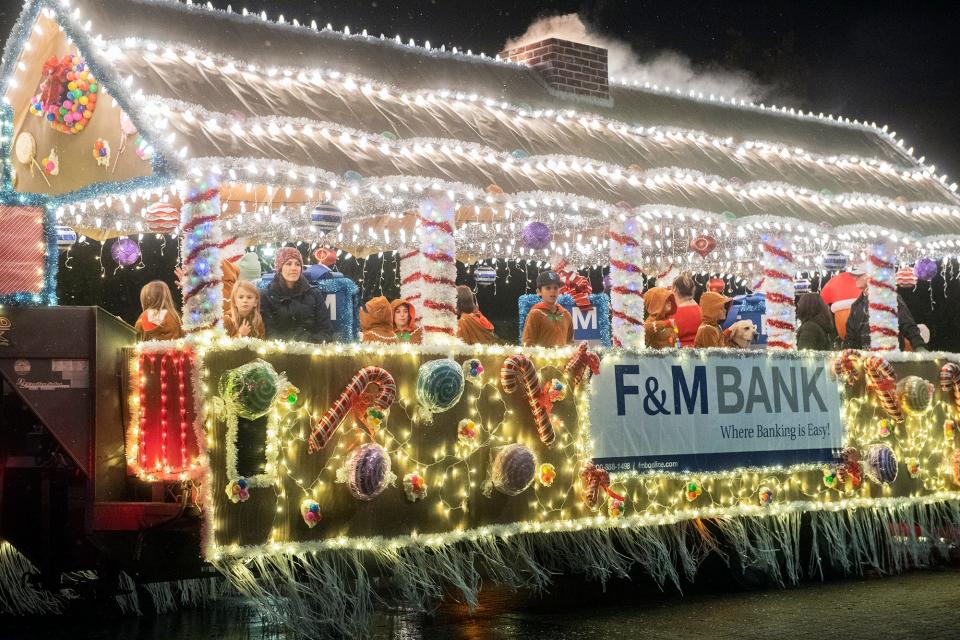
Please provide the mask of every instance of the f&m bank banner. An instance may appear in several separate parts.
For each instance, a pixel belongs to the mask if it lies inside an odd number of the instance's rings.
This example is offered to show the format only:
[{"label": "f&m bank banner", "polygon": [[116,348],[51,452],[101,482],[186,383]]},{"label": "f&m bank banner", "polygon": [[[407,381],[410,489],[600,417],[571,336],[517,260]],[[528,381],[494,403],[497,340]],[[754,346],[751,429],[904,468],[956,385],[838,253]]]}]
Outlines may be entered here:
[{"label": "f&m bank banner", "polygon": [[590,382],[590,421],[594,463],[610,472],[639,471],[685,472],[726,470],[742,467],[786,465],[833,460],[843,441],[838,384],[828,376],[826,362],[811,357],[764,354],[748,355],[718,352],[703,357],[649,356],[631,355],[603,359],[600,371]]}]

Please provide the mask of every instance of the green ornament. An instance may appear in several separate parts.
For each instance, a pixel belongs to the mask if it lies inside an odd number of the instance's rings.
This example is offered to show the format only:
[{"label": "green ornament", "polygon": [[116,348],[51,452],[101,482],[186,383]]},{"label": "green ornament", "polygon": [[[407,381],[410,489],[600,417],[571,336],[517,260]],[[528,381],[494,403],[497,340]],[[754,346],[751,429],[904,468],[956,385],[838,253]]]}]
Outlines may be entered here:
[{"label": "green ornament", "polygon": [[262,417],[270,410],[278,395],[279,376],[270,363],[258,359],[235,369],[229,370],[222,375],[219,384],[219,393],[229,407],[236,411],[238,416],[252,420]]},{"label": "green ornament", "polygon": [[732,211],[726,210],[722,214],[726,220],[732,221],[736,220],[737,216]]},{"label": "green ornament", "polygon": [[98,85],[95,83],[93,83],[89,85],[89,92],[92,93],[97,93],[98,91]]},{"label": "green ornament", "polygon": [[292,405],[296,403],[298,399],[298,397],[295,393],[291,393],[287,396],[286,400],[288,404]]}]

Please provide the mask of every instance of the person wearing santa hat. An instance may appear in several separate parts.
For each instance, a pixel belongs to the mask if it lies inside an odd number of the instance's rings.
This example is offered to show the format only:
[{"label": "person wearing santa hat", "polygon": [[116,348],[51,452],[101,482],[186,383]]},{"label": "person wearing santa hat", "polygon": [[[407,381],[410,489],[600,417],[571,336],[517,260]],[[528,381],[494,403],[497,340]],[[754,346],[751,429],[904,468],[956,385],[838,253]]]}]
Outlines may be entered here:
[{"label": "person wearing santa hat", "polygon": [[261,299],[261,312],[266,332],[266,338],[307,342],[326,342],[331,340],[333,333],[329,313],[322,293],[308,282],[303,273],[303,257],[296,247],[282,247],[276,252],[275,263],[276,275],[263,293]]}]

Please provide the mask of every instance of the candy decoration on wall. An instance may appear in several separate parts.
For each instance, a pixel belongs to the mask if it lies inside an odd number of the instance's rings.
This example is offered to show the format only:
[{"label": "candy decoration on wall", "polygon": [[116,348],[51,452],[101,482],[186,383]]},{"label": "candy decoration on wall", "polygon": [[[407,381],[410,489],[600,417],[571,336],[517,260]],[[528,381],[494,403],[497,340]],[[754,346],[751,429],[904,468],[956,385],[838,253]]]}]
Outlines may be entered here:
[{"label": "candy decoration on wall", "polygon": [[[359,370],[332,404],[318,420],[308,439],[308,453],[312,453],[326,446],[349,412],[353,412],[355,417],[368,428],[372,437],[374,428],[369,422],[371,418],[377,419],[375,415],[368,414],[368,409],[375,408],[386,413],[395,400],[397,391],[395,380],[389,372],[382,368],[374,366],[368,366]],[[364,395],[369,385],[377,386],[377,395],[372,399]]]},{"label": "candy decoration on wall", "polygon": [[415,502],[427,498],[427,483],[425,477],[420,473],[415,471],[405,475],[402,482],[406,499],[411,502]]},{"label": "candy decoration on wall", "polygon": [[578,387],[581,383],[591,375],[598,375],[599,371],[600,361],[599,356],[588,349],[588,344],[584,341],[579,345],[574,353],[567,362],[564,368],[564,373],[569,377],[570,383],[574,388]]},{"label": "candy decoration on wall", "polygon": [[108,142],[104,139],[98,138],[94,144],[92,152],[94,158],[98,165],[108,169],[110,164],[111,152],[111,148]]},{"label": "candy decoration on wall", "polygon": [[897,270],[895,278],[897,287],[904,288],[914,288],[917,284],[918,280],[913,268],[905,267]]},{"label": "candy decoration on wall", "polygon": [[246,502],[250,496],[247,480],[243,477],[230,481],[225,488],[225,492],[231,502],[235,504],[242,502]]},{"label": "candy decoration on wall", "polygon": [[847,256],[841,252],[837,251],[827,251],[823,257],[823,265],[826,270],[831,271],[843,271],[847,265]]},{"label": "candy decoration on wall", "polygon": [[953,362],[947,362],[941,367],[939,375],[940,387],[943,392],[953,392],[953,399],[955,410],[960,414],[960,365]]},{"label": "candy decoration on wall", "polygon": [[304,521],[310,529],[314,528],[322,519],[322,515],[319,504],[315,501],[311,499],[305,499],[301,501],[300,510]]},{"label": "candy decoration on wall", "polygon": [[40,176],[49,187],[51,185],[42,166],[37,162],[36,155],[36,141],[33,135],[28,132],[21,132],[17,137],[15,145],[15,154],[19,162],[29,166],[31,176],[34,175],[34,167],[40,170]]},{"label": "candy decoration on wall", "polygon": [[488,286],[496,282],[497,277],[497,273],[496,269],[488,265],[479,265],[474,271],[474,277],[478,286]]},{"label": "candy decoration on wall", "polygon": [[852,488],[858,488],[862,482],[862,468],[860,462],[860,452],[854,447],[846,447],[841,451],[840,462],[837,467],[837,476],[840,482],[845,483],[849,481]]},{"label": "candy decoration on wall", "polygon": [[775,495],[773,490],[768,486],[764,485],[759,488],[758,492],[758,496],[759,502],[761,506],[768,506],[773,503]]},{"label": "candy decoration on wall", "polygon": [[223,302],[222,297],[222,277],[220,249],[222,239],[221,235],[219,185],[216,178],[212,176],[205,178],[194,178],[181,195],[182,208],[181,213],[182,240],[180,249],[183,272],[183,324],[186,334],[207,330],[222,333]]},{"label": "candy decoration on wall", "polygon": [[872,244],[866,267],[869,285],[867,292],[870,339],[870,351],[890,351],[897,350],[899,346],[898,339],[899,330],[898,323],[898,305],[895,275],[896,268],[893,259],[896,254],[892,243]]},{"label": "candy decoration on wall", "polygon": [[763,290],[766,297],[766,313],[764,320],[769,348],[796,349],[795,281],[794,283],[795,263],[790,242],[786,237],[773,234],[763,235],[761,244],[763,253],[764,277]]},{"label": "candy decoration on wall", "polygon": [[366,501],[371,500],[378,496],[395,478],[391,470],[391,462],[389,454],[381,445],[374,443],[368,443],[355,448],[348,457],[344,466],[338,474],[338,480],[345,481],[352,496],[356,499]]},{"label": "candy decoration on wall", "polygon": [[887,444],[877,444],[871,446],[867,453],[865,468],[865,472],[870,479],[875,483],[880,484],[887,484],[891,483],[896,479],[898,467],[896,457],[892,449]]},{"label": "candy decoration on wall", "polygon": [[915,274],[918,280],[925,281],[931,281],[936,276],[937,270],[937,262],[929,257],[924,257],[917,261],[914,267]]},{"label": "candy decoration on wall", "polygon": [[919,476],[921,471],[921,467],[919,459],[915,457],[910,457],[905,460],[905,466],[911,478],[914,479]]},{"label": "candy decoration on wall", "polygon": [[325,203],[315,206],[310,213],[310,224],[315,227],[320,233],[325,234],[332,232],[339,228],[342,223],[342,212],[337,206],[331,203]]},{"label": "candy decoration on wall", "polygon": [[869,387],[875,391],[882,407],[895,422],[899,423],[904,421],[904,415],[897,392],[897,381],[895,372],[891,364],[880,356],[868,356],[864,362],[864,369]]},{"label": "candy decoration on wall", "polygon": [[596,466],[589,461],[584,464],[579,475],[581,489],[580,498],[589,510],[596,511],[600,509],[608,497],[625,502],[625,498],[613,491],[610,487],[610,479],[607,471]]},{"label": "candy decoration on wall", "polygon": [[522,231],[522,242],[525,247],[532,250],[540,250],[548,248],[552,240],[552,231],[544,222],[534,221],[527,224]]},{"label": "candy decoration on wall", "polygon": [[846,349],[836,356],[833,362],[833,371],[836,378],[844,382],[849,386],[854,384],[860,379],[863,362],[862,357],[859,351],[852,349]]},{"label": "candy decoration on wall", "polygon": [[153,233],[166,234],[170,234],[175,231],[180,221],[181,214],[177,208],[166,202],[158,202],[148,205],[144,211],[144,218],[147,229]]},{"label": "candy decoration on wall", "polygon": [[520,354],[514,354],[505,359],[501,368],[501,385],[505,393],[512,394],[522,387],[524,395],[530,407],[541,442],[549,447],[553,445],[556,437],[551,418],[552,402],[549,396],[549,390],[542,389],[535,366],[527,356]]},{"label": "candy decoration on wall", "polygon": [[453,344],[457,342],[456,285],[457,271],[455,261],[456,245],[454,235],[455,226],[454,207],[447,199],[432,198],[423,201],[416,217],[416,225],[413,240],[415,245],[413,250],[402,250],[400,267],[401,283],[400,296],[413,304],[423,330],[423,345]]},{"label": "candy decoration on wall", "polygon": [[897,383],[897,392],[901,399],[902,404],[905,411],[910,414],[922,414],[930,408],[934,390],[933,385],[918,376],[908,376]]},{"label": "candy decoration on wall", "polygon": [[[52,148],[47,155],[42,161],[42,167],[45,174],[49,176],[58,176],[60,167],[59,158],[56,149]],[[46,182],[49,186],[49,181]]]},{"label": "candy decoration on wall", "polygon": [[488,498],[492,493],[491,488],[496,490],[508,496],[515,496],[526,490],[534,482],[537,469],[537,460],[532,451],[524,445],[519,443],[513,443],[508,445],[494,449],[491,453],[493,458],[489,470],[489,479],[485,484],[483,492]]},{"label": "candy decoration on wall", "polygon": [[250,420],[255,420],[265,415],[277,400],[281,389],[285,384],[285,379],[279,375],[270,363],[259,359],[241,366],[224,372],[219,381],[218,390],[229,411],[235,412],[237,416]]},{"label": "candy decoration on wall", "polygon": [[484,368],[481,361],[475,358],[470,358],[472,359],[465,360],[462,365],[463,376],[466,381],[476,386],[483,386],[483,378]]},{"label": "candy decoration on wall", "polygon": [[610,295],[613,341],[616,346],[633,349],[642,349],[645,342],[643,292],[643,276],[641,268],[641,250],[638,236],[642,226],[638,220],[631,218],[621,222],[613,222],[609,231],[610,243]]},{"label": "candy decoration on wall", "polygon": [[111,256],[118,265],[126,267],[135,264],[140,256],[140,248],[137,242],[129,238],[119,238],[111,245]]},{"label": "candy decoration on wall", "polygon": [[450,358],[443,358],[426,362],[419,368],[416,384],[416,396],[422,410],[420,414],[420,418],[430,423],[432,414],[445,412],[455,406],[459,401],[463,393],[465,385],[463,370],[460,365]]},{"label": "candy decoration on wall", "polygon": [[51,57],[44,63],[39,91],[32,99],[30,110],[34,114],[42,117],[56,130],[69,135],[78,133],[85,128],[93,116],[96,107],[99,91],[99,87],[95,78],[87,68],[83,59],[79,55],[69,54],[61,58]]},{"label": "candy decoration on wall", "polygon": [[689,246],[690,250],[704,258],[712,252],[716,247],[717,243],[716,239],[711,236],[706,235],[702,235],[694,238],[690,241]]},{"label": "candy decoration on wall", "polygon": [[556,478],[557,473],[554,465],[550,463],[544,463],[540,465],[538,472],[538,480],[541,486],[546,487],[551,487]]}]

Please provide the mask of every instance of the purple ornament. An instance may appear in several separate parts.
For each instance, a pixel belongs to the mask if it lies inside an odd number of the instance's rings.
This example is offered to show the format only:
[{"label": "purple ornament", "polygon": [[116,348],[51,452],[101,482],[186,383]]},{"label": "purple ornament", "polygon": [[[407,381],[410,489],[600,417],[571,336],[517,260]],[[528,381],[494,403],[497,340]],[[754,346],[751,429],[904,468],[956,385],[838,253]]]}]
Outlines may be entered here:
[{"label": "purple ornament", "polygon": [[891,483],[896,479],[898,467],[895,455],[890,447],[884,444],[878,444],[872,446],[868,451],[866,460],[865,471],[868,477],[874,482],[878,484],[887,484]]},{"label": "purple ornament", "polygon": [[528,248],[538,250],[547,248],[550,244],[552,237],[552,233],[549,227],[545,223],[534,221],[526,225],[523,230],[522,235],[523,244]]},{"label": "purple ornament", "polygon": [[140,256],[140,249],[138,244],[134,241],[128,238],[120,238],[114,242],[111,248],[111,255],[116,263],[122,266],[129,266],[137,262]]},{"label": "purple ornament", "polygon": [[519,443],[514,443],[503,447],[498,450],[492,462],[490,472],[490,479],[493,487],[503,494],[510,496],[515,496],[527,489],[535,478],[537,463],[536,457],[529,448]]},{"label": "purple ornament", "polygon": [[918,280],[929,281],[933,279],[937,272],[937,262],[930,258],[925,257],[917,261],[914,268],[914,272]]},{"label": "purple ornament", "polygon": [[377,444],[364,444],[353,451],[347,462],[347,483],[352,495],[359,500],[371,500],[380,494],[390,482],[391,474],[391,463],[389,455],[384,448]]}]

